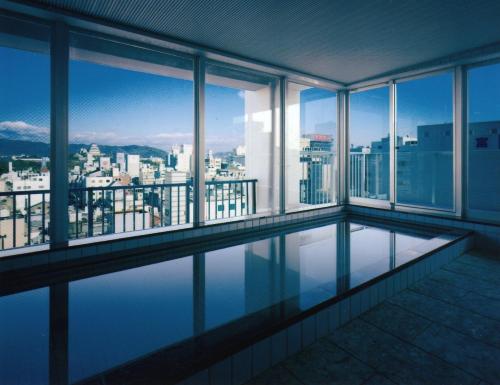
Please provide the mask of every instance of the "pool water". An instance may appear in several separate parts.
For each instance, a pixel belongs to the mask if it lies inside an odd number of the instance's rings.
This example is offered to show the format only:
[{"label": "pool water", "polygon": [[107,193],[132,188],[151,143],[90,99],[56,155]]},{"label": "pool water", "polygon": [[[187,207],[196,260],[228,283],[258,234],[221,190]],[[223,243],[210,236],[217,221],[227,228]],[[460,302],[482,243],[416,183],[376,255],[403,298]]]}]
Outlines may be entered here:
[{"label": "pool water", "polygon": [[[137,360],[161,349],[165,349],[226,325],[237,325],[253,315],[285,302],[296,311],[304,311],[381,275],[449,241],[440,230],[419,231],[351,219],[346,219],[318,227],[283,233],[233,246],[189,255],[161,262],[0,297],[0,384],[49,384],[49,362],[62,353],[64,359],[55,362],[62,367],[59,374],[67,377],[71,384]],[[52,333],[57,341],[49,349],[49,337]],[[56,315],[52,319],[63,319],[63,323],[51,322],[48,314]]]}]

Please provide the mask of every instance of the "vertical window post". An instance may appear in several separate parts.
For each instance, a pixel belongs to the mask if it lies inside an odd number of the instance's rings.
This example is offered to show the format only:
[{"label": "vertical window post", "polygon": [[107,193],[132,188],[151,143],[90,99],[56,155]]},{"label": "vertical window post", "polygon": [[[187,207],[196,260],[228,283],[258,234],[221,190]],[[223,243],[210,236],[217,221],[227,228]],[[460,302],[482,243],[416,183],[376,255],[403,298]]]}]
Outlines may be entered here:
[{"label": "vertical window post", "polygon": [[205,59],[197,55],[194,60],[194,141],[194,157],[193,206],[193,222],[194,226],[199,226],[204,224],[205,218]]},{"label": "vertical window post", "polygon": [[466,103],[466,73],[462,66],[456,66],[454,74],[454,98],[453,102],[454,108],[454,192],[454,206],[456,216],[461,217],[464,215],[465,198],[466,190],[463,186],[466,186],[466,167],[462,166],[467,164],[466,158],[467,150],[467,135],[466,118],[465,114],[467,110]]},{"label": "vertical window post", "polygon": [[396,86],[394,80],[389,83],[389,126],[390,131],[389,140],[389,152],[390,162],[389,179],[390,177],[389,186],[389,199],[392,210],[395,206],[396,194],[396,150]]},{"label": "vertical window post", "polygon": [[69,53],[68,30],[66,25],[61,22],[56,22],[53,28],[51,36],[51,121],[50,134],[51,138],[50,153],[50,193],[51,197],[50,208],[50,234],[51,248],[56,249],[67,247],[68,241],[68,182],[67,171],[68,149],[68,83]]},{"label": "vertical window post", "polygon": [[349,200],[349,150],[348,145],[349,141],[348,136],[348,90],[343,90],[337,92],[337,120],[338,134],[337,147],[338,177],[337,181],[338,187],[338,198],[337,200],[338,204],[347,204]]},{"label": "vertical window post", "polygon": [[279,118],[280,126],[280,133],[279,138],[280,142],[279,151],[280,151],[279,158],[279,183],[279,213],[284,215],[286,208],[286,175],[285,171],[286,167],[286,117],[287,106],[286,104],[287,82],[286,77],[280,77],[279,84],[279,96],[280,120]]}]

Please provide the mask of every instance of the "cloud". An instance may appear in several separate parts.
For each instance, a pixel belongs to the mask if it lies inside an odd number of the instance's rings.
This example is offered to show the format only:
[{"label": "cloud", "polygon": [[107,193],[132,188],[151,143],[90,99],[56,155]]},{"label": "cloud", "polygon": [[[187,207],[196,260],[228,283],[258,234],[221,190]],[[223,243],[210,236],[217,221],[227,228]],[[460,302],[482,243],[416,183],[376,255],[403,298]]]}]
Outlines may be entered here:
[{"label": "cloud", "polygon": [[112,132],[81,131],[81,132],[70,133],[70,143],[76,143],[87,144],[96,143],[102,145],[136,145],[149,146],[159,148],[169,149],[172,144],[181,144],[192,143],[193,139],[193,134],[184,132],[167,132],[150,135],[121,135],[120,133]]},{"label": "cloud", "polygon": [[92,143],[105,144],[114,144],[117,140],[121,139],[116,133],[112,132],[103,132],[86,131],[82,132],[70,133],[69,141],[73,143],[79,143],[88,144]]},{"label": "cloud", "polygon": [[[139,133],[136,135],[123,135],[118,132],[106,131],[84,131],[72,132],[70,127],[69,143],[87,144],[96,143],[102,145],[113,145],[117,146],[134,145],[150,146],[167,150],[174,144],[192,144],[194,136],[191,132],[165,132],[149,135],[142,135]],[[50,129],[46,127],[35,126],[23,121],[2,121],[0,124],[0,138],[14,140],[19,140],[38,141],[48,143],[50,140]],[[207,147],[216,150],[225,150],[235,147],[245,140],[241,137],[234,137],[230,135],[207,135],[206,140]]]},{"label": "cloud", "polygon": [[238,96],[238,97],[244,100],[245,100],[245,92],[244,90],[240,90],[240,92],[239,90],[237,94]]},{"label": "cloud", "polygon": [[0,138],[8,139],[13,140],[24,140],[46,142],[46,143],[50,141],[50,132],[49,128],[33,125],[23,121],[2,121],[0,124]]}]

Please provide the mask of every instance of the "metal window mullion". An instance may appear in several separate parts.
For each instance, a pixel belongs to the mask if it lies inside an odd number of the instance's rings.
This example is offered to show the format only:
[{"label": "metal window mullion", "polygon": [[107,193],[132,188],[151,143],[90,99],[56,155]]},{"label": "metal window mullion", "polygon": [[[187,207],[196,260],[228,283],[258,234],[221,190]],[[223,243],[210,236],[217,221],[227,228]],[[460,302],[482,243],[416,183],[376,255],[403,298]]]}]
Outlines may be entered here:
[{"label": "metal window mullion", "polygon": [[338,169],[337,173],[338,177],[337,182],[338,188],[337,192],[338,196],[337,200],[339,204],[345,204],[349,202],[348,177],[349,179],[349,163],[348,158],[349,154],[348,133],[348,90],[338,91],[337,102],[337,125],[338,129],[337,150],[337,165]]},{"label": "metal window mullion", "polygon": [[68,87],[69,65],[69,48],[68,27],[63,23],[58,21],[54,25],[51,36],[51,101],[50,160],[51,167],[50,190],[51,199],[50,210],[50,236],[51,248],[57,249],[68,246],[68,181],[67,170],[68,148]]},{"label": "metal window mullion", "polygon": [[463,66],[456,66],[454,73],[454,99],[453,97],[454,113],[453,140],[454,176],[454,206],[456,215],[463,218],[465,213],[466,185],[466,181],[467,165],[466,161],[467,151],[467,125],[466,114],[467,110],[466,99],[466,72]]},{"label": "metal window mullion", "polygon": [[287,108],[286,104],[287,84],[287,80],[285,77],[281,77],[279,81],[279,107],[280,111],[279,128],[280,131],[279,136],[279,144],[280,142],[279,151],[280,151],[279,158],[279,213],[284,214],[286,210],[286,139],[286,112]]},{"label": "metal window mullion", "polygon": [[389,86],[389,155],[390,159],[389,182],[389,201],[393,209],[396,202],[396,146],[397,142],[396,137],[397,134],[396,129],[396,85],[394,81],[390,81]]},{"label": "metal window mullion", "polygon": [[205,150],[205,59],[197,55],[194,59],[194,155],[195,163],[194,167],[193,196],[193,218],[194,226],[199,226],[204,224],[205,218],[205,166],[204,162]]}]

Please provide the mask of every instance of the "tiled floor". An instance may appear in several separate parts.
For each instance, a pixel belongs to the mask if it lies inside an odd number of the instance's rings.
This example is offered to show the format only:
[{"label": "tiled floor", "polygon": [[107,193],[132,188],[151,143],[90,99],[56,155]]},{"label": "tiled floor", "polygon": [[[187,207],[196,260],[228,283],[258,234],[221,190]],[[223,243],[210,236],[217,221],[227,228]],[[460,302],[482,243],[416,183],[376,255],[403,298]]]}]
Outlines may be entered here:
[{"label": "tiled floor", "polygon": [[500,384],[500,258],[474,251],[460,257],[428,277],[364,314],[280,364],[266,371],[248,384],[288,384],[293,385],[338,384]]}]

